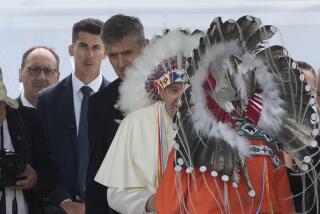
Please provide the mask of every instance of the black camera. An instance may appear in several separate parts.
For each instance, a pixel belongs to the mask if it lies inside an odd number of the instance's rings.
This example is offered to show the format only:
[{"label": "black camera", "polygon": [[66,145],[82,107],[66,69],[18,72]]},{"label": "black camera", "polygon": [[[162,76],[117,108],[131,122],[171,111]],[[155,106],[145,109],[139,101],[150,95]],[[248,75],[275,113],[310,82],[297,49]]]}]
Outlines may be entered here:
[{"label": "black camera", "polygon": [[24,157],[11,151],[7,150],[0,150],[0,187],[11,186],[15,186],[17,181],[20,180],[24,179],[24,177],[20,176],[24,171],[26,167],[26,161]]}]

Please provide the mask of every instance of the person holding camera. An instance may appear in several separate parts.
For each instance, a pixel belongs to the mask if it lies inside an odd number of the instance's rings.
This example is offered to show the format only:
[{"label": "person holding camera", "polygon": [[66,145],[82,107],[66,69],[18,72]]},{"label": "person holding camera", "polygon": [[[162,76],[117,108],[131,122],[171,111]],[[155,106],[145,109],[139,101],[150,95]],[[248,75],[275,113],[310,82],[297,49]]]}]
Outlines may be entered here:
[{"label": "person holding camera", "polygon": [[5,86],[2,81],[2,73],[0,68],[0,160],[0,214],[40,214],[44,213],[41,198],[49,194],[54,188],[58,179],[58,170],[53,161],[50,157],[47,151],[47,142],[46,137],[42,123],[35,110],[27,107],[21,106],[14,100],[8,97]]}]

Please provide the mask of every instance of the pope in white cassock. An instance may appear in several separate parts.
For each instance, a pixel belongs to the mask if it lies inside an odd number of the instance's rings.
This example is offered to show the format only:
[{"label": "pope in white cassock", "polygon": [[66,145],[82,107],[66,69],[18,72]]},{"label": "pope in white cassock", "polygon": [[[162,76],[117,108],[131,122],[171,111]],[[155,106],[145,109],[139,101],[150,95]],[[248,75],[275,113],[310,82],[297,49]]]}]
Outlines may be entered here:
[{"label": "pope in white cassock", "polygon": [[146,48],[141,56],[136,59],[135,63],[128,72],[125,80],[120,88],[120,95],[119,106],[128,116],[122,121],[105,158],[95,178],[96,181],[108,187],[107,197],[110,207],[121,213],[135,213],[139,214],[156,212],[155,207],[155,197],[162,174],[165,169],[168,156],[174,143],[175,133],[172,122],[179,106],[179,101],[188,84],[189,79],[186,72],[188,65],[187,59],[192,53],[193,48],[197,46],[200,35],[189,36],[187,32],[174,31],[156,39]]}]

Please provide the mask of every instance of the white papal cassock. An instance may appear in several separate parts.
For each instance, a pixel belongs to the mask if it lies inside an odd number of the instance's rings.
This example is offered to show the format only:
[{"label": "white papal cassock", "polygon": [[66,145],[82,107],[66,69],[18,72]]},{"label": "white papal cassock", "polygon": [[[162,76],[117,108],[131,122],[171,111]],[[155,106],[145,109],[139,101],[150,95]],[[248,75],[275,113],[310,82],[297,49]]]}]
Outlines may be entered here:
[{"label": "white papal cassock", "polygon": [[[157,187],[158,161],[158,138],[159,124],[164,124],[162,130],[165,137],[162,144],[163,160],[166,163],[168,155],[173,145],[175,133],[172,128],[172,120],[166,111],[163,103],[159,101],[154,104],[137,110],[130,114],[122,121],[102,164],[94,180],[108,187],[109,187],[107,195],[109,206],[119,212],[124,213],[135,213],[140,214],[145,212],[145,204],[149,197],[156,192]],[[160,123],[157,120],[160,111]]]}]

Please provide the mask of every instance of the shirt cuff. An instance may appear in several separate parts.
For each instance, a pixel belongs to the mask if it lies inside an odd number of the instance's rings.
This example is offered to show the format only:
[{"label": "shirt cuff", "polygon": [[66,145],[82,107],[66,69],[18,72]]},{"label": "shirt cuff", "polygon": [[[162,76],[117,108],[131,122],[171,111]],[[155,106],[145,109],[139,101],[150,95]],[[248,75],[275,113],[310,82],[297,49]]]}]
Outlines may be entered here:
[{"label": "shirt cuff", "polygon": [[67,199],[63,200],[60,204],[60,206],[67,202],[72,201],[71,199]]},{"label": "shirt cuff", "polygon": [[147,189],[139,188],[121,189],[117,188],[111,188],[109,187],[107,192],[107,196],[108,202],[110,207],[118,212],[125,214],[134,213],[147,213],[145,209],[146,203],[151,195],[155,194],[154,193]]}]

